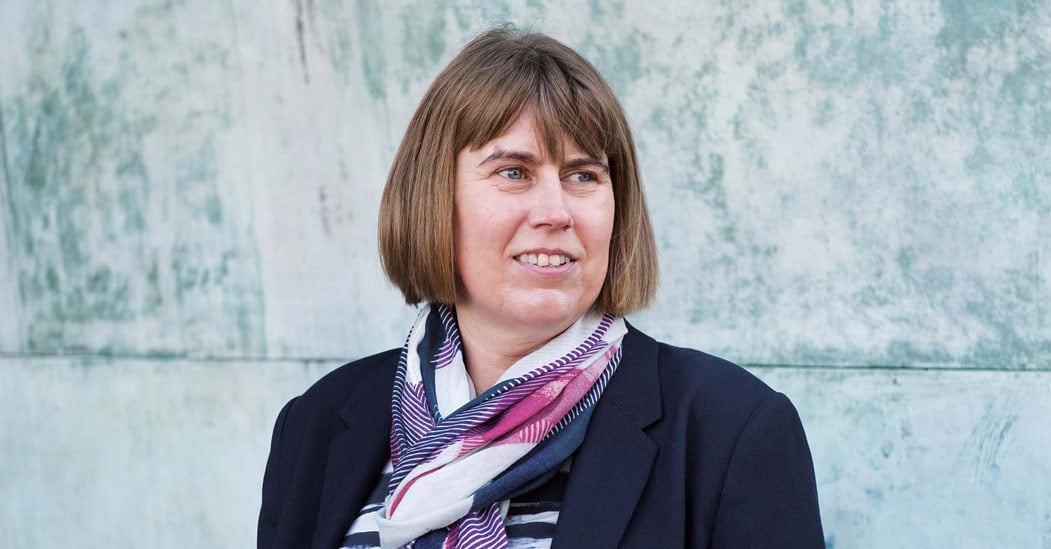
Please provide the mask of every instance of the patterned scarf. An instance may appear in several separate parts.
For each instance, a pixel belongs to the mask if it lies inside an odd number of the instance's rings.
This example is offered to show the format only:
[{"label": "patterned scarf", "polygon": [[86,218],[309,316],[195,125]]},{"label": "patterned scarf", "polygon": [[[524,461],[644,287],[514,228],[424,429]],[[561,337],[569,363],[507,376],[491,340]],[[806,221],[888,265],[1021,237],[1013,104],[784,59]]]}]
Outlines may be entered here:
[{"label": "patterned scarf", "polygon": [[382,512],[376,519],[383,549],[411,546],[415,549],[507,547],[507,538],[502,522],[507,500],[541,486],[581,444],[593,407],[616,368],[626,327],[621,317],[589,313],[560,335],[513,365],[492,388],[472,399],[473,386],[462,360],[462,348],[454,311],[446,305],[429,305],[420,312],[401,354],[394,387],[391,450],[394,470]]}]

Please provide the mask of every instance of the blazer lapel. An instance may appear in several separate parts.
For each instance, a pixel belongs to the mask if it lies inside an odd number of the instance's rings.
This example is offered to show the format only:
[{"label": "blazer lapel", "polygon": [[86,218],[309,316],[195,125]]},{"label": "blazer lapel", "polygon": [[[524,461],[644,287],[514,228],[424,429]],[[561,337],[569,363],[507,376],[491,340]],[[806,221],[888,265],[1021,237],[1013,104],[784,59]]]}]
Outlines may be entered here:
[{"label": "blazer lapel", "polygon": [[389,457],[389,440],[391,424],[391,412],[390,405],[395,369],[391,367],[366,372],[340,412],[347,425],[347,429],[333,439],[329,450],[316,528],[312,546],[316,548],[330,548],[338,546],[377,482]]},{"label": "blazer lapel", "polygon": [[623,354],[617,370],[596,406],[588,426],[586,438],[575,456],[561,507],[553,541],[553,548],[616,547],[621,539],[649,477],[657,452],[657,446],[643,430],[661,417],[661,406],[657,367],[657,346],[655,341],[630,326],[623,342]]}]

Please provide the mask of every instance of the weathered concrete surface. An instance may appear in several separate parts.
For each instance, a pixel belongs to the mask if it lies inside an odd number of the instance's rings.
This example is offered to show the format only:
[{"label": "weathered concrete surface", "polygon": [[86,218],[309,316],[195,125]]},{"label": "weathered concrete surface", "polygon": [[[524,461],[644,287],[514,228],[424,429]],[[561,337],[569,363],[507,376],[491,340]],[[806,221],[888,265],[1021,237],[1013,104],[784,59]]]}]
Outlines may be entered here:
[{"label": "weathered concrete surface", "polygon": [[331,368],[325,365],[284,362],[255,363],[111,360],[89,359],[0,359],[0,417],[4,417],[0,438],[0,546],[7,548],[94,547],[133,547],[145,544],[161,547],[249,547],[254,545],[254,526],[259,507],[259,488],[274,418],[282,403]]},{"label": "weathered concrete surface", "polygon": [[940,371],[785,368],[752,368],[765,381],[790,396],[801,414],[814,457],[827,544],[831,547],[971,547],[1051,548],[1051,392],[1051,374],[1044,372]]},{"label": "weathered concrete surface", "polygon": [[20,312],[0,330],[0,342],[8,352],[274,357],[355,356],[377,339],[396,343],[411,312],[389,312],[397,298],[380,275],[374,245],[375,211],[388,164],[414,105],[440,66],[476,31],[506,17],[532,23],[577,47],[599,66],[619,92],[636,129],[663,260],[664,289],[658,306],[636,320],[666,338],[703,345],[752,363],[1047,368],[1051,362],[1051,198],[1047,183],[1051,178],[1051,2],[1012,4],[993,10],[954,2],[892,2],[861,4],[739,2],[677,7],[627,3],[382,3],[286,2],[261,11],[254,3],[21,3],[2,7],[8,47],[0,55],[5,246],[8,250],[0,299]]},{"label": "weathered concrete surface", "polygon": [[5,6],[3,19],[18,47],[5,48],[0,73],[5,192],[8,205],[3,224],[12,243],[11,275],[3,285],[16,288],[21,300],[19,345],[4,350],[35,353],[70,352],[166,354],[197,352],[264,355],[262,294],[251,209],[250,183],[241,172],[239,135],[231,130],[244,115],[236,98],[240,80],[226,68],[233,37],[199,32],[222,21],[223,10],[179,9],[170,4],[141,5],[136,9],[118,9],[112,5],[38,3]]}]

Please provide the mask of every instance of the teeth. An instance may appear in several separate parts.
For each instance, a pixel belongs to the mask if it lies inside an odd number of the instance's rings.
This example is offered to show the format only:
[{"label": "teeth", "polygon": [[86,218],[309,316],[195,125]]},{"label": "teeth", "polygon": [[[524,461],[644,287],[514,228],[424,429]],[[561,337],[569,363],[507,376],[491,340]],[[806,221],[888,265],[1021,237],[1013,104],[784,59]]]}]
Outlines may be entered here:
[{"label": "teeth", "polygon": [[515,259],[519,261],[541,267],[558,266],[571,262],[569,258],[565,256],[556,254],[552,254],[550,255],[541,253],[539,254],[522,254]]}]

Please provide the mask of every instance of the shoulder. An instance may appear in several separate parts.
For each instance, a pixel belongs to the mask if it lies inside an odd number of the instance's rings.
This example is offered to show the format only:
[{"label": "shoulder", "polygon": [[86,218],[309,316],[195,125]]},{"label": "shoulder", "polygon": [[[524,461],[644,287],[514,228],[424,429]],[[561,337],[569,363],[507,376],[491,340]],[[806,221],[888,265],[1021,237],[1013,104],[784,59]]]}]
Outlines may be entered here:
[{"label": "shoulder", "polygon": [[[812,459],[799,415],[789,399],[740,366],[704,352],[658,342],[635,330],[632,339],[625,341],[625,354],[630,343],[640,348],[631,354],[639,364],[621,364],[638,371],[632,374],[633,380],[653,379],[655,389],[644,392],[661,403],[658,418],[644,430],[659,449],[654,470],[660,473],[662,490],[651,497],[653,507],[675,514],[679,508],[692,510],[684,520],[693,525],[690,545],[721,547],[817,547],[823,545]],[[667,486],[682,486],[681,491],[668,490]]]},{"label": "shoulder", "polygon": [[658,373],[663,396],[680,404],[689,403],[703,408],[706,413],[735,414],[748,414],[765,401],[775,399],[778,393],[749,371],[730,361],[701,351],[657,342]]},{"label": "shoulder", "polygon": [[390,350],[342,365],[320,379],[302,394],[291,399],[281,410],[276,419],[271,444],[271,455],[268,464],[268,473],[291,472],[303,458],[301,454],[305,452],[310,455],[308,462],[320,462],[327,453],[328,444],[353,421],[371,418],[382,424],[389,415],[389,403],[398,357],[398,350]]},{"label": "shoulder", "polygon": [[673,453],[678,452],[687,464],[685,477],[695,479],[689,490],[695,495],[694,507],[704,510],[697,519],[710,527],[710,537],[701,544],[713,547],[824,547],[812,456],[799,415],[788,397],[772,388],[746,370],[730,362],[702,352],[657,343],[663,403],[664,440]]},{"label": "shoulder", "polygon": [[[674,446],[695,446],[694,441],[705,441],[698,448],[706,452],[717,452],[726,460],[745,431],[770,425],[799,424],[798,414],[789,399],[737,364],[704,352],[659,342],[633,328],[625,342],[625,354],[631,345],[639,348],[631,354],[636,365],[627,366],[638,371],[633,374],[636,382],[652,379],[653,391],[648,391],[660,404],[659,419],[650,429],[651,434]],[[768,439],[770,444],[781,444],[780,437]]]},{"label": "shoulder", "polygon": [[[707,416],[746,416],[764,401],[777,398],[778,393],[753,374],[732,362],[698,350],[659,342],[630,325],[629,332],[624,342],[625,356],[632,372],[633,384],[651,387],[659,393],[663,415],[700,412]],[[642,388],[640,396],[653,390]]]},{"label": "shoulder", "polygon": [[392,385],[401,349],[391,349],[386,351],[362,358],[345,364],[328,373],[306,390],[298,399],[307,402],[312,406],[329,408],[338,410],[344,406],[350,397],[360,392],[374,389],[378,385]]},{"label": "shoulder", "polygon": [[286,434],[293,439],[304,436],[311,431],[334,433],[345,425],[345,419],[355,413],[360,413],[360,408],[367,403],[374,403],[368,408],[383,411],[382,401],[385,397],[388,401],[394,379],[399,353],[399,349],[393,349],[347,363],[326,374],[300,395],[291,399],[279,413],[275,427],[275,437],[279,439]]}]

